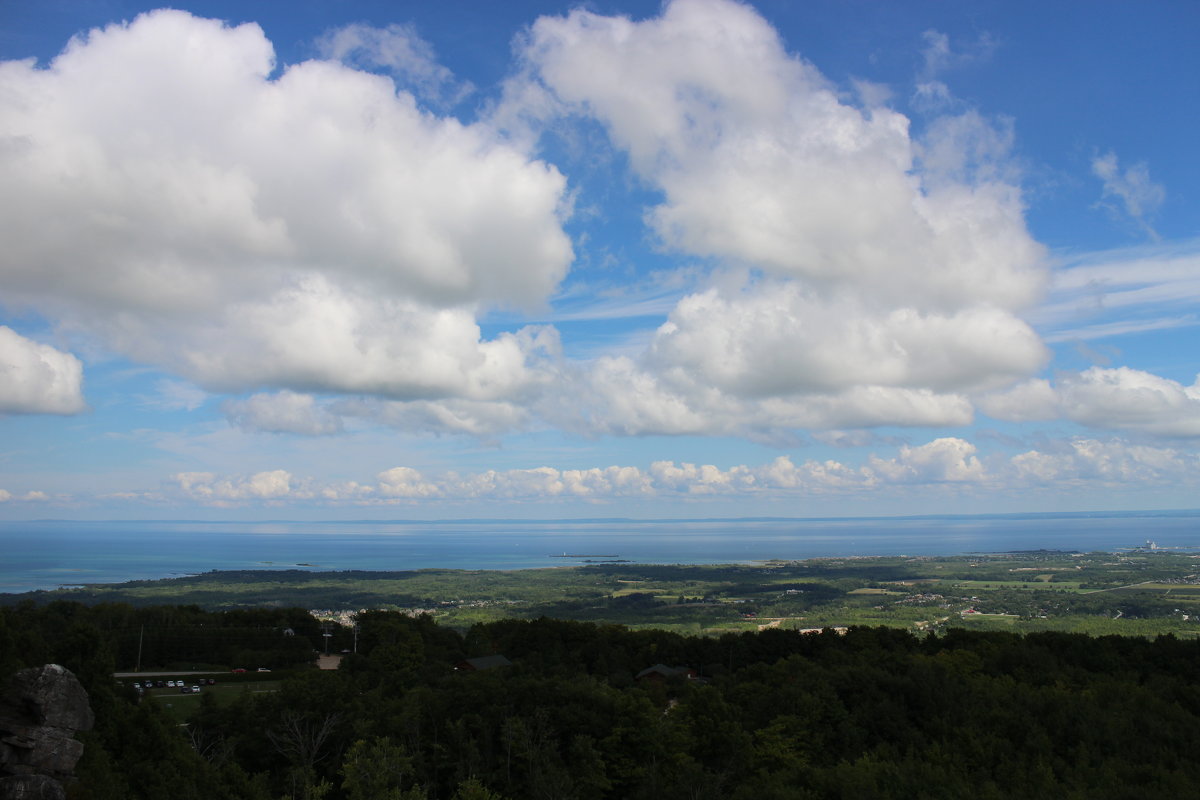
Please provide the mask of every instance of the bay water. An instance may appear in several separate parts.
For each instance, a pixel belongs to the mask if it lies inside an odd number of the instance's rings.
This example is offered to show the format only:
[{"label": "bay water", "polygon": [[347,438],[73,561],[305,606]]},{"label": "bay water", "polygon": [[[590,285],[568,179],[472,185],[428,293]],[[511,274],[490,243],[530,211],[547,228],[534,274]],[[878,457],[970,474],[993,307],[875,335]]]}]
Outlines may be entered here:
[{"label": "bay water", "polygon": [[852,556],[941,555],[1045,549],[1109,552],[1143,545],[1150,539],[1160,548],[1200,549],[1200,510],[1180,511],[1025,514],[872,518],[665,520],[528,520],[256,522],[171,521],[0,521],[0,592],[12,593],[85,584],[174,577],[216,570],[269,569],[343,570],[514,569],[559,566],[618,559],[639,563],[710,564]]}]

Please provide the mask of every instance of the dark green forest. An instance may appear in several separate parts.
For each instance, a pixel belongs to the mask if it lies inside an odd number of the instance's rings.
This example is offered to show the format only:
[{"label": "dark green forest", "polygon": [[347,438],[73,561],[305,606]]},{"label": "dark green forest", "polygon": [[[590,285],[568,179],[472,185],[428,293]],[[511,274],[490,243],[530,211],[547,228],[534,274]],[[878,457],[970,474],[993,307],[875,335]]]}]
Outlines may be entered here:
[{"label": "dark green forest", "polygon": [[[1195,760],[1200,744],[1200,641],[1166,636],[1143,638],[1052,632],[1020,634],[951,628],[935,635],[881,627],[852,627],[843,634],[776,629],[704,637],[580,621],[508,619],[452,630],[427,617],[380,610],[359,613],[357,647],[336,670],[316,670],[310,663],[325,643],[321,623],[299,609],[213,611],[177,606],[86,605],[61,601],[0,608],[0,674],[51,661],[68,666],[83,682],[97,716],[94,730],[78,734],[86,748],[69,795],[80,800],[143,798],[390,800],[420,798],[756,798],[1131,798],[1200,796]],[[202,694],[182,722],[163,697],[142,696],[112,673],[132,666],[141,639],[143,670],[180,665],[229,669],[271,663],[274,691]],[[512,664],[476,672],[454,669],[463,658],[502,653]],[[661,679],[636,677],[656,663],[692,671]]]}]

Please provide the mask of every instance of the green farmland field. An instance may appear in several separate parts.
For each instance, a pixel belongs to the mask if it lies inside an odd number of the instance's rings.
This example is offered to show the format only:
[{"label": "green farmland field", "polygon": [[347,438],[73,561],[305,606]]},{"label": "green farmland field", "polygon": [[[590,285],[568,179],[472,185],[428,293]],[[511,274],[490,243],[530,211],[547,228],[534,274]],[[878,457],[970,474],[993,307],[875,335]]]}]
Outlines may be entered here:
[{"label": "green farmland field", "polygon": [[506,571],[432,569],[402,572],[216,571],[196,576],[1,596],[0,603],[67,601],[126,603],[136,607],[189,603],[204,609],[303,608],[335,624],[331,635],[334,652],[352,647],[348,625],[354,613],[369,608],[430,615],[440,624],[462,630],[499,619],[550,617],[706,635],[766,628],[799,629],[856,625],[882,625],[917,631],[937,631],[949,627],[996,628],[1017,631],[1057,630],[1193,636],[1200,632],[1200,556],[1179,552],[1082,553],[1051,550],[952,557],[868,557],[731,565],[663,565],[627,563]]}]

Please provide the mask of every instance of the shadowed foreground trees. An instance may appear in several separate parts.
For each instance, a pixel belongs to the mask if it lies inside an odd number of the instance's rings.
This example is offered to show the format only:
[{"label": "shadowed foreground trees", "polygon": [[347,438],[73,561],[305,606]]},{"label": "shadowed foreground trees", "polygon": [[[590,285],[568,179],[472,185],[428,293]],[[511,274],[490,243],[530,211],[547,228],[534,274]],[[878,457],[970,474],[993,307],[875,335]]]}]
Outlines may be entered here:
[{"label": "shadowed foreground trees", "polygon": [[[548,619],[490,623],[460,634],[424,619],[383,612],[362,615],[359,654],[346,657],[339,671],[294,670],[274,693],[248,694],[223,706],[207,695],[184,730],[151,701],[140,703],[106,679],[109,641],[88,608],[45,608],[0,613],[0,638],[27,647],[2,654],[8,670],[21,665],[25,653],[60,662],[87,678],[98,727],[88,735],[75,798],[264,798],[517,800],[521,798],[687,798],[930,798],[993,797],[1135,798],[1200,796],[1193,760],[1200,744],[1200,643],[1161,636],[1155,640],[1048,633],[1023,636],[955,630],[921,639],[895,629],[853,628],[844,635],[777,630],[704,638]],[[702,679],[634,680],[637,672],[655,663],[693,667]],[[513,665],[477,672],[456,672],[452,666],[463,658],[502,652]]]}]

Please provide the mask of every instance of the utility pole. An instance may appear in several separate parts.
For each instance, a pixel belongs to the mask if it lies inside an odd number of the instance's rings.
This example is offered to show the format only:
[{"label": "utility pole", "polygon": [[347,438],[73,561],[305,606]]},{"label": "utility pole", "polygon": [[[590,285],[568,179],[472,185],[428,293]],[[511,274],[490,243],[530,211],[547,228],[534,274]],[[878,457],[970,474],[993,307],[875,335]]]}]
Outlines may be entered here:
[{"label": "utility pole", "polygon": [[140,672],[140,666],[142,655],[142,649],[144,634],[144,623],[140,628],[138,650],[135,669],[135,672]]}]

